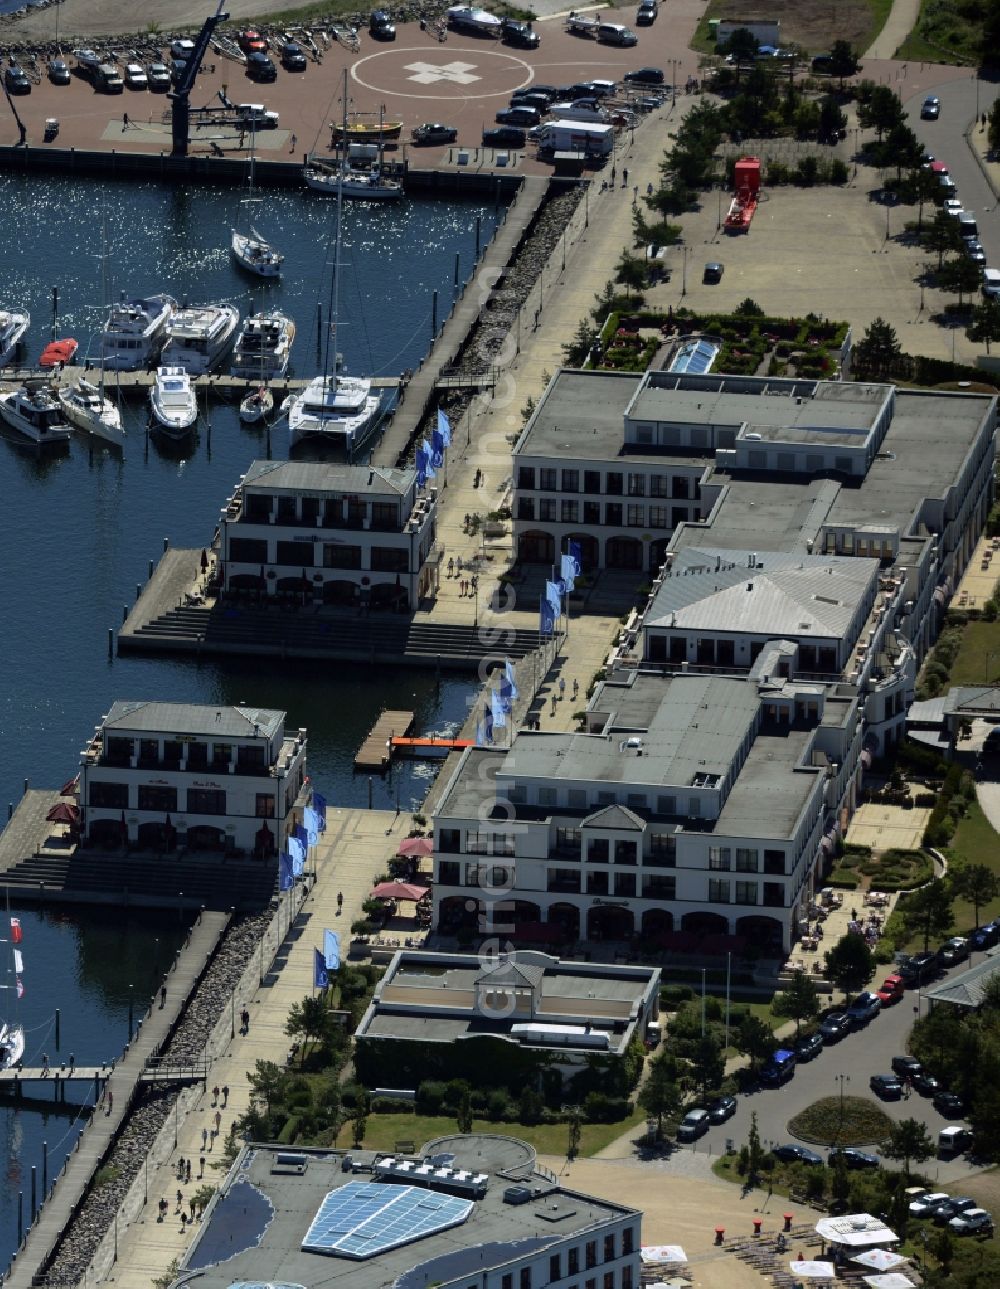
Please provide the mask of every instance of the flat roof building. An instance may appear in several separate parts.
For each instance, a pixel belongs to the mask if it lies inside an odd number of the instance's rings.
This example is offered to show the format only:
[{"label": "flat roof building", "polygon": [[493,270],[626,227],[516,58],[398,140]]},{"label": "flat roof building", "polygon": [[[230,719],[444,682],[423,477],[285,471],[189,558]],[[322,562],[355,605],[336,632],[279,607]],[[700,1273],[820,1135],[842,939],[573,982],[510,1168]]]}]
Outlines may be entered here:
[{"label": "flat roof building", "polygon": [[244,1146],[205,1215],[195,1241],[182,1262],[176,1286],[189,1283],[192,1272],[203,1289],[225,1289],[266,1283],[298,1289],[319,1285],[352,1289],[360,1285],[393,1289],[470,1289],[520,1289],[524,1286],[570,1289],[594,1278],[605,1289],[640,1289],[641,1212],[563,1187],[534,1167],[534,1151],[524,1143],[504,1136],[472,1135],[441,1139],[414,1156],[291,1148],[255,1143]]}]

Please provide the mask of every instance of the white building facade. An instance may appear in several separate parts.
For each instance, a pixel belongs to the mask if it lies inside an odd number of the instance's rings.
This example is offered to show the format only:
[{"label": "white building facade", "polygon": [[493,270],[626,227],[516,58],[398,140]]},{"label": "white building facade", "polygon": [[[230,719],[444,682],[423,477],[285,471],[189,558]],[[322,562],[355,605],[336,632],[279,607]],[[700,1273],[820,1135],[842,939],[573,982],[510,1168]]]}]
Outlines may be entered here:
[{"label": "white building facade", "polygon": [[304,728],[286,736],[283,712],[267,709],[167,703],[116,701],[81,754],[80,795],[85,843],[101,848],[206,851],[270,858],[283,847],[292,828],[295,808],[302,809],[309,792],[306,777],[307,738]]},{"label": "white building facade", "polygon": [[224,592],[272,598],[284,596],[308,604],[412,611],[436,585],[438,574],[436,536],[437,489],[418,490],[415,471],[305,462],[255,461],[221,513],[219,538]]}]

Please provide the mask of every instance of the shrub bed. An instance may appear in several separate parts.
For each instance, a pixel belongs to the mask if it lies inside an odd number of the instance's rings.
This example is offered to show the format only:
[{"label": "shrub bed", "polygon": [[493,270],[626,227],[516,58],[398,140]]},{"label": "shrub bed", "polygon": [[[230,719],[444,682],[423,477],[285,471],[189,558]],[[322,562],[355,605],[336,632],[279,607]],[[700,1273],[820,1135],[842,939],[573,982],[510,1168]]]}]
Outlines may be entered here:
[{"label": "shrub bed", "polygon": [[834,1096],[819,1099],[788,1122],[788,1131],[801,1140],[822,1145],[860,1146],[880,1143],[888,1137],[893,1122],[875,1101],[868,1098],[849,1096],[842,1098]]}]

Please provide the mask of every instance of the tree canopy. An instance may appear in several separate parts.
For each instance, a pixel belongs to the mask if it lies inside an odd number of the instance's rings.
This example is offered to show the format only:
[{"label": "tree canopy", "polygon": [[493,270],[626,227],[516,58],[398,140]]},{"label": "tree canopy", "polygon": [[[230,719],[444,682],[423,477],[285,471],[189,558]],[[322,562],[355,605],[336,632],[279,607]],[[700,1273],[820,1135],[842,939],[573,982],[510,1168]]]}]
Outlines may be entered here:
[{"label": "tree canopy", "polygon": [[874,955],[861,935],[849,931],[826,954],[826,970],[828,978],[848,995],[860,989],[872,979],[876,965]]}]

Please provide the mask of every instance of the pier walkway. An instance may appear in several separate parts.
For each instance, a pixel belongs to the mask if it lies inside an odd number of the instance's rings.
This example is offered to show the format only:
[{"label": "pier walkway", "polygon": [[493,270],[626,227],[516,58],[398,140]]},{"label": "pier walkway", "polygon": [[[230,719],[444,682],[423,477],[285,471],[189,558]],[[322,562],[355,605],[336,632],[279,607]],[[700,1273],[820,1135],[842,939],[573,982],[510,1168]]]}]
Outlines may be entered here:
[{"label": "pier walkway", "polygon": [[106,1080],[103,1112],[97,1112],[79,1139],[78,1148],[67,1156],[64,1170],[56,1176],[48,1201],[44,1202],[6,1281],[4,1289],[29,1289],[56,1245],[125,1118],[147,1072],[147,1062],[166,1041],[180,1017],[189,996],[228,921],[229,914],[205,912],[194,928],[168,979],[166,1001],[162,1008],[155,1003],[122,1059],[114,1066]]},{"label": "pier walkway", "polygon": [[408,733],[414,721],[414,712],[404,710],[384,710],[379,716],[355,757],[354,765],[356,770],[373,770],[381,771],[387,768],[391,760],[390,745],[394,735],[404,735]]},{"label": "pier walkway", "polygon": [[541,206],[549,186],[549,178],[541,176],[524,176],[516,198],[507,211],[504,222],[497,230],[465,291],[458,297],[427,358],[406,385],[391,421],[373,453],[374,465],[395,466],[405,459],[412,440],[433,399],[445,369],[453,366],[485,303],[496,276],[505,269]]}]

